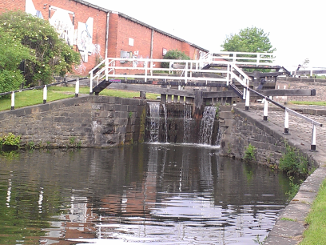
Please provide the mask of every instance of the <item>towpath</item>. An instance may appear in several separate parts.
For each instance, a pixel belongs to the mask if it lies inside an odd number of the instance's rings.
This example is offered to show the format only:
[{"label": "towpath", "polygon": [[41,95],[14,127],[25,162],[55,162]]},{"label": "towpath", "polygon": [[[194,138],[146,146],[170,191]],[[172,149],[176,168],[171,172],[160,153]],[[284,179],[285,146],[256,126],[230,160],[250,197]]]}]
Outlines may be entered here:
[{"label": "towpath", "polygon": [[[313,152],[309,151],[311,146],[312,130],[312,124],[298,117],[290,115],[289,118],[289,129],[290,135],[283,136],[286,138],[311,157],[321,166],[311,174],[301,186],[297,195],[293,198],[289,204],[281,213],[274,227],[267,238],[264,243],[266,245],[290,245],[299,244],[302,239],[303,232],[307,228],[305,221],[314,200],[317,195],[320,185],[326,177],[326,107],[310,106],[289,106],[290,108],[302,113],[303,113],[310,118],[323,124],[323,127],[317,127],[317,151]],[[276,125],[280,128],[281,132],[284,131],[284,111],[271,106],[270,106],[267,123],[271,123]],[[248,113],[254,113],[258,115],[263,119],[263,108],[262,104],[253,104]]]}]

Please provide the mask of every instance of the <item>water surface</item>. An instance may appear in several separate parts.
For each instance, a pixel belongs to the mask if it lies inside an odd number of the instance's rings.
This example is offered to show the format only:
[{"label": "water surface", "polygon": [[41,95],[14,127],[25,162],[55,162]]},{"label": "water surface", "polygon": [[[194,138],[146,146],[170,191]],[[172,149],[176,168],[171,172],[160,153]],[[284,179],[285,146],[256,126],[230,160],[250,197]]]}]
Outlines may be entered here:
[{"label": "water surface", "polygon": [[280,211],[287,204],[287,196],[285,192],[289,190],[289,183],[287,177],[262,166],[250,165],[230,159],[218,157],[218,148],[189,145],[154,144],[142,144],[144,145],[107,149],[58,150],[25,152],[0,157],[0,244],[80,244],[87,242],[98,244],[259,244],[272,228]]}]

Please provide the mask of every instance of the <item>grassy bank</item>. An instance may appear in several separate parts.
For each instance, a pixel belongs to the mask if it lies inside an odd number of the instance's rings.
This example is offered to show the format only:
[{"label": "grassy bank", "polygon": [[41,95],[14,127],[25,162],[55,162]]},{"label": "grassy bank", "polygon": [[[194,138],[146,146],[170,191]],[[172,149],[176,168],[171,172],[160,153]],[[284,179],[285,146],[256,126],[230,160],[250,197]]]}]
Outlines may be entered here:
[{"label": "grassy bank", "polygon": [[[43,103],[43,90],[31,90],[15,93],[15,109],[19,108]],[[47,102],[74,97],[75,95],[75,87],[70,87],[54,86],[48,88],[47,97]],[[101,92],[100,95],[127,98],[139,97],[139,92],[120,90],[106,89]],[[0,111],[10,110],[11,106],[11,100],[9,96],[0,98]],[[146,95],[147,99],[155,100],[157,98],[158,94],[147,93]],[[89,94],[89,87],[80,87],[80,94]]]},{"label": "grassy bank", "polygon": [[326,106],[326,101],[292,101],[288,102],[289,104],[304,105],[309,105],[322,106]]},{"label": "grassy bank", "polygon": [[312,208],[307,218],[306,217],[306,221],[309,225],[308,228],[304,233],[304,240],[299,244],[302,245],[306,245],[325,244],[326,242],[326,181],[325,179],[323,183],[321,186],[317,196],[313,203]]}]

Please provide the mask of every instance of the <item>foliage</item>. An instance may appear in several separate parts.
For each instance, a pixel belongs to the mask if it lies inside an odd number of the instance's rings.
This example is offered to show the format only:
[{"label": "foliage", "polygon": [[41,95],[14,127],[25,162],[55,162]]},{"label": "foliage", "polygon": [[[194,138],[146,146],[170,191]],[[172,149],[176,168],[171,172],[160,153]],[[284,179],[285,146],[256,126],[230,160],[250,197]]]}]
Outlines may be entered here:
[{"label": "foliage", "polygon": [[34,58],[30,56],[29,49],[25,47],[14,37],[8,33],[3,30],[5,29],[0,26],[0,92],[8,92],[19,88],[20,84],[24,82],[24,78],[19,69],[19,65],[23,59],[27,59],[29,56],[32,60]]},{"label": "foliage", "polygon": [[307,229],[304,233],[304,238],[302,242],[300,243],[301,245],[316,244],[324,244],[326,239],[326,180],[324,180],[318,192],[318,194],[312,205],[311,210],[306,219],[306,221],[309,225]]},{"label": "foliage", "polygon": [[300,185],[302,182],[301,180],[299,183],[295,183],[294,181],[294,177],[293,176],[289,176],[289,182],[290,180],[289,186],[290,184],[290,190],[285,193],[288,197],[289,200],[292,200],[295,196],[299,190],[300,186]]},{"label": "foliage", "polygon": [[25,74],[24,75],[26,81],[26,85],[36,85],[47,84],[53,80],[53,75],[60,75],[62,76],[68,72],[72,72],[72,65],[79,63],[80,58],[79,53],[73,51],[71,47],[65,43],[63,39],[59,38],[58,34],[54,28],[50,25],[48,21],[38,18],[21,11],[10,11],[0,15],[0,27],[12,37],[18,41],[24,46],[30,50],[30,54],[28,57],[24,57]]},{"label": "foliage", "polygon": [[244,159],[246,162],[255,161],[256,148],[250,143],[246,149],[245,152]]},{"label": "foliage", "polygon": [[298,152],[292,147],[285,143],[286,150],[285,152],[280,159],[279,168],[281,170],[285,172],[289,175],[297,174],[302,175],[304,176],[308,174],[308,163],[307,159]]},{"label": "foliage", "polygon": [[15,136],[14,134],[10,133],[2,137],[0,137],[0,145],[15,146],[20,146],[21,138],[21,136]]},{"label": "foliage", "polygon": [[269,33],[265,33],[263,30],[256,27],[250,27],[252,28],[247,28],[240,30],[239,34],[232,34],[225,39],[224,43],[220,46],[222,47],[224,51],[245,52],[264,52],[271,53],[275,51],[276,51],[276,49],[272,47],[272,45],[269,39]]},{"label": "foliage", "polygon": [[[169,50],[165,55],[163,58],[163,59],[167,59],[184,60],[190,60],[189,56],[188,56],[183,52],[179,50],[175,49],[176,50]],[[169,68],[169,63],[167,62],[162,62],[161,65],[162,68]]]}]

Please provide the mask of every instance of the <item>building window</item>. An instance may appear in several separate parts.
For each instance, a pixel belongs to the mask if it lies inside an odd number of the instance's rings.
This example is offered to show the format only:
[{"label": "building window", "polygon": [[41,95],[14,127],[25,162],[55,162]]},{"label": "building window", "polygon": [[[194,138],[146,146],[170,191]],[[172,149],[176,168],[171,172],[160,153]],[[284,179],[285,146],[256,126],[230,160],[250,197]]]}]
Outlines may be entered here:
[{"label": "building window", "polygon": [[134,46],[134,39],[133,38],[129,38],[129,46]]},{"label": "building window", "polygon": [[162,50],[162,55],[165,56],[167,52],[167,50],[168,49],[164,48]]}]

